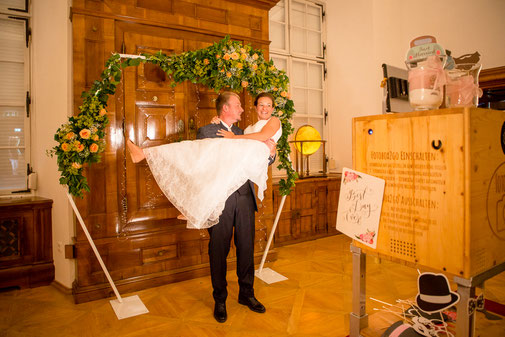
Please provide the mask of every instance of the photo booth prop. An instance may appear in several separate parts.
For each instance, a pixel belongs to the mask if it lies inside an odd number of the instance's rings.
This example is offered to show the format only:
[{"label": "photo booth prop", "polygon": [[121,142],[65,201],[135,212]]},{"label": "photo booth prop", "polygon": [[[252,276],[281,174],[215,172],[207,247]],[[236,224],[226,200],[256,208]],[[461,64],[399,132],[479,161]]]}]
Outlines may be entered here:
[{"label": "photo booth prop", "polygon": [[424,266],[435,270],[465,278],[470,278],[504,262],[503,244],[505,236],[505,115],[502,111],[472,108],[457,108],[428,111],[360,117],[353,120],[353,157],[354,169],[386,180],[376,251],[356,242],[357,246],[368,252],[419,266]]},{"label": "photo booth prop", "polygon": [[474,315],[468,311],[469,300],[475,296],[475,287],[483,285],[484,281],[505,270],[505,256],[502,245],[505,240],[505,115],[502,111],[473,108],[454,108],[448,109],[360,117],[353,119],[353,169],[385,179],[385,188],[376,250],[354,241],[351,247],[353,262],[353,303],[350,321],[350,336],[358,336],[360,330],[368,325],[368,316],[366,312],[366,253],[419,268],[425,267],[452,276],[458,287],[459,301],[457,305],[458,313],[455,332],[459,336],[474,336]]}]

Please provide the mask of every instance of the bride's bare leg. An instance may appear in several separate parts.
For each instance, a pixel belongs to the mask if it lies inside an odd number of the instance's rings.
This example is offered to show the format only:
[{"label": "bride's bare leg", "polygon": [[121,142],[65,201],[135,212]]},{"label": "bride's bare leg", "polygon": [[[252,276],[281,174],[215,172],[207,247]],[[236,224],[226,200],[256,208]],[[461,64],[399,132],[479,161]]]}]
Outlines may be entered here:
[{"label": "bride's bare leg", "polygon": [[127,144],[133,163],[137,163],[145,159],[145,156],[142,149],[134,144],[129,140],[127,140]]}]

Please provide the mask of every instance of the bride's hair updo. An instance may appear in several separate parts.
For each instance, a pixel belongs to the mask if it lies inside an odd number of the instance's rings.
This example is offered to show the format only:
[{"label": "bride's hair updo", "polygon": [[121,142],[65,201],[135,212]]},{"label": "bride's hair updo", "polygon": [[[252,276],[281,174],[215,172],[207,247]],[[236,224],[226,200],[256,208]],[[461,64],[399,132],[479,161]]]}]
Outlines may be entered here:
[{"label": "bride's hair updo", "polygon": [[218,116],[220,116],[222,111],[223,106],[229,102],[230,97],[234,96],[238,98],[240,101],[240,96],[234,92],[226,91],[224,92],[223,92],[217,97],[216,102],[216,109]]},{"label": "bride's hair updo", "polygon": [[273,95],[267,92],[262,92],[264,93],[261,93],[256,97],[254,102],[254,106],[257,106],[259,98],[266,97],[270,98],[271,102],[272,102],[272,106],[276,105],[275,104],[275,99]]}]

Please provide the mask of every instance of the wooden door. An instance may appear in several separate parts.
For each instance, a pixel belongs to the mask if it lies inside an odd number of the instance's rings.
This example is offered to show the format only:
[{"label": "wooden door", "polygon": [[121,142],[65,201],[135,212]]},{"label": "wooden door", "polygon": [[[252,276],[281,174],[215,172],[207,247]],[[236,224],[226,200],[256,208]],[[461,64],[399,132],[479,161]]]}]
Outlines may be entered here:
[{"label": "wooden door", "polygon": [[[212,89],[187,82],[171,87],[171,80],[159,66],[148,63],[133,67],[129,67],[123,70],[124,92],[123,99],[125,137],[143,148],[190,139],[195,139],[198,128],[208,123],[216,115],[215,102],[217,95]],[[126,226],[128,231],[153,229],[170,225],[163,219],[171,219],[175,223],[175,219],[180,213],[166,198],[158,186],[145,161],[135,164],[130,160],[128,152],[121,160],[125,163],[118,166],[123,169],[120,174],[125,182],[123,191],[126,208]],[[177,54],[187,50],[194,50],[204,48],[210,45],[211,41],[198,41],[198,35],[194,33],[191,40],[186,36],[179,37],[168,30],[144,31],[140,25],[126,30],[122,35],[126,54],[155,53],[161,50],[166,55]]]}]

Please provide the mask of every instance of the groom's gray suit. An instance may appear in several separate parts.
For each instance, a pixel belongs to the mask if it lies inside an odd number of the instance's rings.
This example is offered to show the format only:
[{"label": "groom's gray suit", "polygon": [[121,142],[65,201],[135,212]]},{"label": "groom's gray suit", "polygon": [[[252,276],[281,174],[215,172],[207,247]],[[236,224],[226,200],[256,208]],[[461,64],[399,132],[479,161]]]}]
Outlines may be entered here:
[{"label": "groom's gray suit", "polygon": [[[255,225],[255,213],[257,207],[253,183],[248,180],[226,200],[225,207],[217,224],[207,230],[210,236],[209,247],[209,258],[213,291],[213,296],[216,302],[225,303],[227,296],[227,283],[226,279],[227,265],[226,259],[229,253],[231,240],[233,233],[233,227],[235,227],[234,242],[236,247],[237,263],[237,273],[239,285],[239,294],[248,297],[254,296],[254,247]],[[197,139],[221,137],[216,134],[221,128],[227,130],[226,125],[221,124],[209,124],[198,129]],[[237,135],[243,135],[243,130],[233,125],[231,131]],[[216,172],[216,174],[226,174],[229,172]],[[274,161],[270,158],[270,164]]]}]

